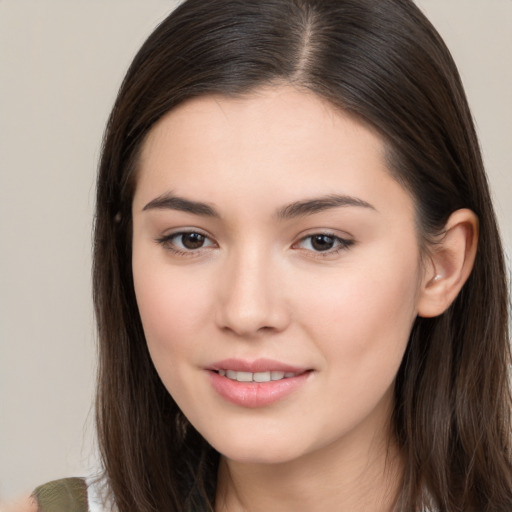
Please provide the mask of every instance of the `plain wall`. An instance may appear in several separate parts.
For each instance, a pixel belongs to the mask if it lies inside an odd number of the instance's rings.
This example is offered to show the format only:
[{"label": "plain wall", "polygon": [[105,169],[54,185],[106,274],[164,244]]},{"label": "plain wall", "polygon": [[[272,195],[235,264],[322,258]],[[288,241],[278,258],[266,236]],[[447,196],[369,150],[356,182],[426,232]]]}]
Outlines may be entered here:
[{"label": "plain wall", "polygon": [[[27,492],[40,483],[59,477],[88,474],[96,465],[92,405],[95,368],[95,339],[90,287],[91,237],[95,176],[103,128],[118,87],[131,58],[150,31],[168,13],[176,2],[160,0],[0,0],[0,499]],[[477,124],[508,254],[512,246],[512,179],[510,149],[512,130],[512,0],[422,0],[418,2],[446,40],[459,66]]]}]

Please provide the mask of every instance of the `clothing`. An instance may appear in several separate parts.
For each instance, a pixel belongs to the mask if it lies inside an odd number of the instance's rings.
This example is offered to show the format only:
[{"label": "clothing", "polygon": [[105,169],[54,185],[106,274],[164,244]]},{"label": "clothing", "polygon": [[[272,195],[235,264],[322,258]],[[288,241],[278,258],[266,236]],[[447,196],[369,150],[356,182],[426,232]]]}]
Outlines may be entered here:
[{"label": "clothing", "polygon": [[[38,487],[34,490],[33,495],[36,499],[38,504],[38,512],[108,512],[101,501],[97,481],[91,479],[81,478],[66,478],[59,480],[52,481]],[[425,512],[434,512],[434,510],[426,509]]]},{"label": "clothing", "polygon": [[67,478],[59,480],[52,481],[38,487],[34,490],[33,495],[38,504],[38,512],[107,512],[100,500],[96,482],[90,479],[82,478]]}]

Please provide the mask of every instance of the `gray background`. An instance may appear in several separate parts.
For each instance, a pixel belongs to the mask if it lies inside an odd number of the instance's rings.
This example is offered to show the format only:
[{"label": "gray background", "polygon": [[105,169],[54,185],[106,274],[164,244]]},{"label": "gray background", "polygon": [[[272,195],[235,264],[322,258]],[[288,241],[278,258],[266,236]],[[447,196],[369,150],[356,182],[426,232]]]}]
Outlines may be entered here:
[{"label": "gray background", "polygon": [[[90,296],[91,230],[95,175],[103,128],[118,87],[131,58],[150,31],[170,11],[175,2],[159,0],[0,0],[0,500],[31,490],[36,485],[54,478],[87,474],[96,464],[91,404],[95,367],[95,337]],[[419,0],[421,6],[444,37],[459,66],[477,124],[507,250],[512,248],[512,180],[510,151],[512,130],[512,0]]]}]

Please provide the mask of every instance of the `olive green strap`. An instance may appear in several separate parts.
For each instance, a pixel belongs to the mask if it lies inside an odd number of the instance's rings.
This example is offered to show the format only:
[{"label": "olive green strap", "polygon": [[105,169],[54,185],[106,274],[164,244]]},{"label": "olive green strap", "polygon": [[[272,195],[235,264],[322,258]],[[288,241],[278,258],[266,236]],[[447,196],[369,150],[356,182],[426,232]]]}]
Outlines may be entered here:
[{"label": "olive green strap", "polygon": [[87,486],[85,480],[81,478],[68,478],[50,482],[40,486],[34,490],[33,495],[36,499],[38,504],[38,512],[88,512],[87,491]]}]

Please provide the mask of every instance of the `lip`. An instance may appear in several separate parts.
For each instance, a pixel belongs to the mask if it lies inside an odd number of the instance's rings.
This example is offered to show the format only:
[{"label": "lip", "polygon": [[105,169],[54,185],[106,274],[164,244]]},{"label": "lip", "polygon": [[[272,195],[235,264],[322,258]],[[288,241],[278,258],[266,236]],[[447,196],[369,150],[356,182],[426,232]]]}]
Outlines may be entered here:
[{"label": "lip", "polygon": [[304,373],[309,369],[290,365],[274,360],[262,358],[253,361],[231,358],[216,362],[208,366],[207,370],[217,371],[220,370],[229,370],[249,372],[253,373],[269,371],[282,371],[286,373]]},{"label": "lip", "polygon": [[[267,359],[261,359],[250,361],[235,359],[227,359],[215,363],[206,368],[212,387],[221,397],[231,403],[241,407],[252,408],[265,407],[284,399],[304,385],[312,374],[310,369],[302,368]],[[217,370],[228,370],[254,373],[270,371],[279,371],[298,374],[296,376],[268,382],[239,382],[220,375]]]}]

